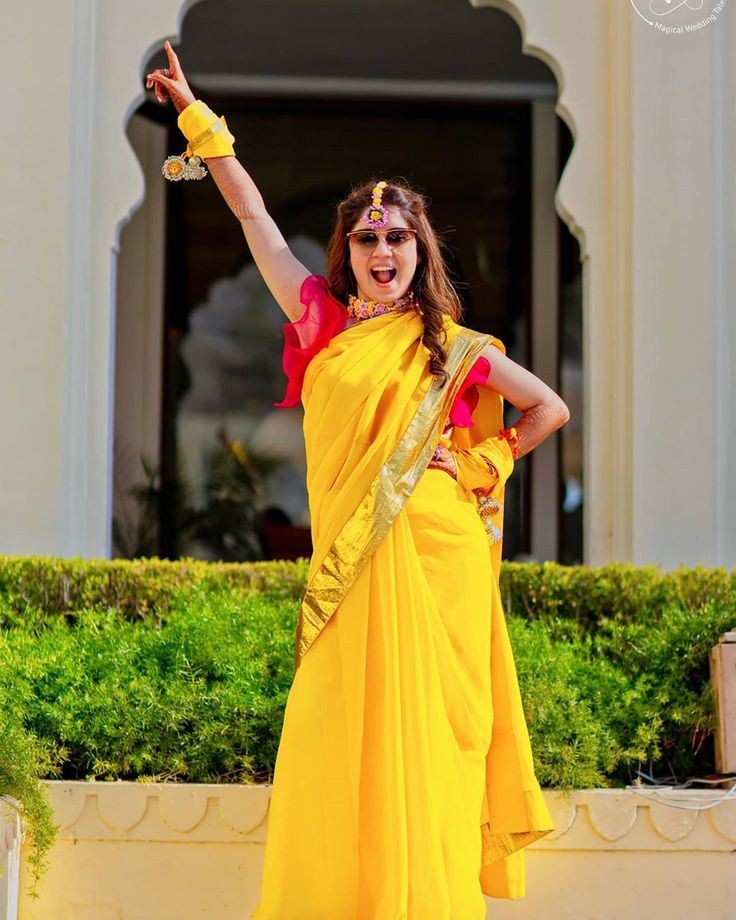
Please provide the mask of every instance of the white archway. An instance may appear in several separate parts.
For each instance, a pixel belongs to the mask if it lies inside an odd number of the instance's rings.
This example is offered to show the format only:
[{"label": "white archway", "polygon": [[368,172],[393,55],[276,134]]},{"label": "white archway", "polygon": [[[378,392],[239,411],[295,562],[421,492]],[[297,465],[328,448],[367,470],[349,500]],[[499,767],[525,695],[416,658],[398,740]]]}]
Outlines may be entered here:
[{"label": "white archway", "polygon": [[[543,527],[534,526],[532,534],[534,540],[532,551],[540,558],[556,558],[557,512],[556,498],[558,475],[555,439],[551,439],[536,456],[531,472],[534,482],[532,493],[535,497],[533,514],[535,522],[543,523]],[[543,208],[537,208],[544,211],[548,238],[538,248],[550,249],[545,263],[534,277],[545,278],[541,283],[547,298],[536,298],[535,303],[542,302],[541,310],[545,311],[544,300],[548,301],[555,288],[556,266],[555,223],[550,224],[550,206],[546,203]],[[538,140],[542,141],[546,156],[556,157],[555,142],[556,128],[554,124],[555,117],[547,94],[535,107],[534,122]],[[541,345],[540,352],[550,352],[548,329],[554,313],[550,310],[543,323],[538,323],[536,318],[532,324],[533,328],[542,330],[536,333]],[[556,183],[556,177],[546,176],[548,170],[545,163],[543,185],[537,185],[537,195],[540,201],[551,202]],[[556,379],[556,361],[553,367],[547,366],[548,380]],[[582,231],[571,219],[572,229],[582,238]],[[151,165],[151,178],[156,179],[156,162]],[[534,365],[543,373],[545,361]],[[513,46],[513,53],[519,54],[518,46]],[[556,333],[556,319],[554,321],[553,339]],[[415,88],[416,84],[411,82],[410,87]],[[548,456],[542,457],[544,451]]]},{"label": "white archway", "polygon": [[61,456],[62,473],[58,547],[49,551],[66,555],[109,556],[112,508],[113,383],[116,271],[121,229],[143,200],[144,186],[140,164],[130,148],[124,128],[144,98],[143,67],[160,40],[151,43],[151,34],[175,38],[184,15],[199,0],[161,0],[153,5],[137,0],[124,6],[83,0],[76,4],[74,55],[70,93],[72,102],[69,132],[71,199],[75,204],[69,211],[67,268],[69,278],[66,304],[62,410],[64,429]]},{"label": "white archway", "polygon": [[[736,426],[733,419],[735,313],[731,307],[736,281],[730,253],[736,248],[736,186],[730,179],[734,143],[736,60],[728,51],[736,41],[736,7],[729,3],[714,25],[688,36],[664,36],[642,22],[625,2],[552,0],[472,0],[507,11],[521,26],[525,51],[546,60],[560,82],[557,110],[572,128],[576,143],[557,192],[557,210],[581,242],[584,280],[586,560],[734,565],[736,556]],[[7,446],[0,459],[0,549],[7,553],[102,556],[109,554],[111,492],[113,339],[116,260],[120,225],[143,197],[142,172],[123,131],[127,120],[143,99],[142,51],[176,32],[190,5],[177,0],[115,4],[92,0],[50,5],[42,0],[28,0],[26,14],[15,23],[4,63],[26,94],[7,97],[10,116],[25,129],[14,134],[3,211],[8,225],[0,252],[7,320],[0,366],[5,394],[3,432]],[[34,119],[23,108],[32,97],[39,104]]]}]

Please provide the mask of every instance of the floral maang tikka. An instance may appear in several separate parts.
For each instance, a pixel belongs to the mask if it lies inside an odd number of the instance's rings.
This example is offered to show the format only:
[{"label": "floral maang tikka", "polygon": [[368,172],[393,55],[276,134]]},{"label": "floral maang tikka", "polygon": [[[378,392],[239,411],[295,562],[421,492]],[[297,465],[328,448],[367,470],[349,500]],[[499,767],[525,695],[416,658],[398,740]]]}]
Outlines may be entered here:
[{"label": "floral maang tikka", "polygon": [[372,200],[371,205],[363,218],[369,226],[375,229],[382,227],[387,223],[389,215],[387,208],[382,203],[382,199],[383,191],[388,183],[383,180],[378,182],[372,191]]}]

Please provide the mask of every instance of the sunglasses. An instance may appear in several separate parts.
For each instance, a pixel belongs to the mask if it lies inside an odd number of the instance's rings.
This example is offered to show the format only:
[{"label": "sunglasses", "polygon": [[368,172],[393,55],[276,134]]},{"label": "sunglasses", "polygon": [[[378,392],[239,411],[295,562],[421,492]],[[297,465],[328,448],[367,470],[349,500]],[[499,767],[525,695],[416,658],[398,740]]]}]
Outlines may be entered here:
[{"label": "sunglasses", "polygon": [[367,250],[375,248],[380,237],[384,237],[389,248],[394,249],[408,242],[412,237],[416,236],[416,230],[408,228],[398,228],[385,231],[363,230],[351,231],[346,234],[349,241],[359,247]]}]

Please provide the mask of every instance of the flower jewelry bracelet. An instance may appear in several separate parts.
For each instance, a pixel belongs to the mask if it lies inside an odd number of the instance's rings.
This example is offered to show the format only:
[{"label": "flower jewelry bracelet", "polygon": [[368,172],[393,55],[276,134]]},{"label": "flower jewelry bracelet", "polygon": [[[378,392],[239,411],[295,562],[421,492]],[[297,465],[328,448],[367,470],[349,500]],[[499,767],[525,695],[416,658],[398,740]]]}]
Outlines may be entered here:
[{"label": "flower jewelry bracelet", "polygon": [[201,179],[207,174],[207,170],[201,164],[201,158],[194,155],[195,150],[201,147],[219,132],[224,132],[228,130],[222,120],[218,120],[189,142],[185,151],[181,156],[169,156],[163,164],[162,172],[165,177],[172,181]]}]

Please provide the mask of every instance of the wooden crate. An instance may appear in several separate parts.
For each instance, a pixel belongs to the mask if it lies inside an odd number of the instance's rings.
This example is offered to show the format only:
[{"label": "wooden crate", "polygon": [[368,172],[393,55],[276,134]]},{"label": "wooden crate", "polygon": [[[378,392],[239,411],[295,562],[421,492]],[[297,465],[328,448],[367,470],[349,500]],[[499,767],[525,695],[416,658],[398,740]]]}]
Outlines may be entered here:
[{"label": "wooden crate", "polygon": [[736,773],[736,629],[722,635],[718,644],[711,649],[710,658],[711,679],[714,687],[716,701],[717,725],[715,743],[716,771],[723,774]]}]

